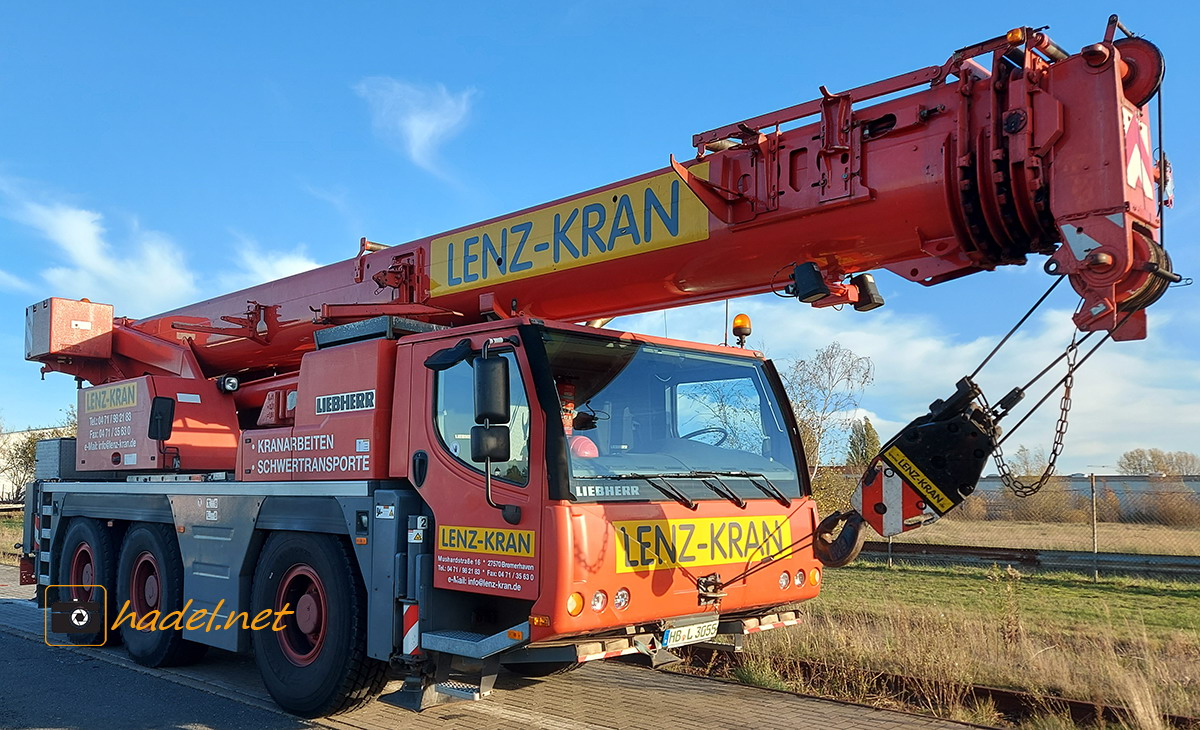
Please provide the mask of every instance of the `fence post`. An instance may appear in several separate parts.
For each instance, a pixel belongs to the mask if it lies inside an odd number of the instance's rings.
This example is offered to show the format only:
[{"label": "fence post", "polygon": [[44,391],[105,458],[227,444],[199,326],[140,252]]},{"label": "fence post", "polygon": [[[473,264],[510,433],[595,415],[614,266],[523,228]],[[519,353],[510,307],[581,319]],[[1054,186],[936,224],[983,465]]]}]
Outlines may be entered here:
[{"label": "fence post", "polygon": [[1096,484],[1095,474],[1091,473],[1089,477],[1091,504],[1092,536],[1093,568],[1093,582],[1098,583],[1099,576],[1098,563],[1098,539],[1097,526],[1098,520],[1097,507]]}]

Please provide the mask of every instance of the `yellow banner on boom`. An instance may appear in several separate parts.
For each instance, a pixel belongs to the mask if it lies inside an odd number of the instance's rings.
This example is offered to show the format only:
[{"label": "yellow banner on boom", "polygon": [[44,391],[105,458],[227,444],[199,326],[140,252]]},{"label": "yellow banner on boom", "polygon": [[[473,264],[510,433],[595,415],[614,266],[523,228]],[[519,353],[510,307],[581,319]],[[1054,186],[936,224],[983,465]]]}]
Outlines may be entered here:
[{"label": "yellow banner on boom", "polygon": [[[431,240],[430,290],[435,297],[521,279],[702,240],[709,237],[709,212],[673,171]],[[707,178],[708,162],[689,168],[698,177]]]}]

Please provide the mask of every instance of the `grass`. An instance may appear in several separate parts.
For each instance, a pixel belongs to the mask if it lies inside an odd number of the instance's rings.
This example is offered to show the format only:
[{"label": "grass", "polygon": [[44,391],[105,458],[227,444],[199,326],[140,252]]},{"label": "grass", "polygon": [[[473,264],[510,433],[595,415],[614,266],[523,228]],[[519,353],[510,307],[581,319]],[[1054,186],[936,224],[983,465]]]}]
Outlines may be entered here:
[{"label": "grass", "polygon": [[[926,544],[951,544],[984,547],[1092,551],[1091,523],[992,521],[951,519],[939,520],[933,524],[894,538],[895,542]],[[1167,527],[1162,525],[1100,522],[1097,526],[1097,539],[1100,552],[1179,555],[1200,555],[1200,529]]]},{"label": "grass", "polygon": [[0,517],[0,564],[9,565],[18,565],[19,553],[12,547],[16,543],[21,542],[23,538],[22,531],[23,519],[19,517]]},{"label": "grass", "polygon": [[[1160,713],[1200,716],[1200,585],[1132,579],[1109,579],[1096,584],[1077,576],[1058,574],[1021,575],[1015,571],[862,565],[828,571],[821,597],[800,607],[806,621],[796,628],[751,636],[745,660],[734,676],[750,683],[886,706],[900,705],[956,719],[991,724],[999,721],[994,708],[973,706],[966,699],[967,685],[980,684],[1125,706],[1136,710],[1127,721],[1131,728],[1158,727]],[[871,671],[917,677],[917,689],[901,697],[882,688]],[[1073,727],[1051,712],[1027,722],[1027,727]],[[823,662],[829,669],[818,673],[804,669],[805,662]]]}]

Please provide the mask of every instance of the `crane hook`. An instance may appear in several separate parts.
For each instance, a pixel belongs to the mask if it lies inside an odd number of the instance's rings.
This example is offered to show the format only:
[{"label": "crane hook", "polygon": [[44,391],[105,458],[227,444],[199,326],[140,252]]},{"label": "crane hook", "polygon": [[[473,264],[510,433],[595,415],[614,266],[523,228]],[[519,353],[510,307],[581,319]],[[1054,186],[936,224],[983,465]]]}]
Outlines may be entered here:
[{"label": "crane hook", "polygon": [[[824,518],[817,528],[813,542],[814,555],[827,567],[843,567],[857,558],[863,546],[866,535],[864,529],[865,523],[863,517],[857,512],[852,510],[847,512],[835,512]],[[837,537],[832,536],[834,531],[841,522],[845,523]]]}]

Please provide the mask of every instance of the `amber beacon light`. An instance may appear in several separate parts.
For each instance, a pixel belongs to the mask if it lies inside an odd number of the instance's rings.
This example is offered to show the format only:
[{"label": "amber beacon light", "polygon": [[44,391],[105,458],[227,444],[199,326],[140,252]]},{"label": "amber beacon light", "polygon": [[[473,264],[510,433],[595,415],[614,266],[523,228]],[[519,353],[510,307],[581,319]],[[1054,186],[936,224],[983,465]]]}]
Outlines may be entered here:
[{"label": "amber beacon light", "polygon": [[738,347],[745,348],[745,340],[752,333],[751,319],[747,314],[741,313],[734,317],[732,325],[732,333],[737,339],[737,343]]}]

